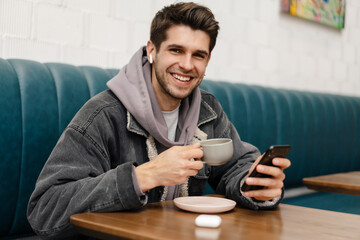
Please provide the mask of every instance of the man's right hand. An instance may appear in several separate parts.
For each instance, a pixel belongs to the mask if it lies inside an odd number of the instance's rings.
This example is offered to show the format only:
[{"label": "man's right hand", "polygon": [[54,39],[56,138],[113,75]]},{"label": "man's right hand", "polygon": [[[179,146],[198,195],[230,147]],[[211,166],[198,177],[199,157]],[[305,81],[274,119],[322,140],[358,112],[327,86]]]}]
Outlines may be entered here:
[{"label": "man's right hand", "polygon": [[197,174],[199,170],[203,168],[203,161],[191,161],[191,159],[197,159],[202,157],[203,153],[200,147],[200,143],[186,146],[176,146],[169,149],[163,152],[157,157],[154,159],[135,168],[136,173],[140,188],[143,193],[147,191],[158,186],[168,186],[181,184],[187,181],[188,177],[193,176]]}]

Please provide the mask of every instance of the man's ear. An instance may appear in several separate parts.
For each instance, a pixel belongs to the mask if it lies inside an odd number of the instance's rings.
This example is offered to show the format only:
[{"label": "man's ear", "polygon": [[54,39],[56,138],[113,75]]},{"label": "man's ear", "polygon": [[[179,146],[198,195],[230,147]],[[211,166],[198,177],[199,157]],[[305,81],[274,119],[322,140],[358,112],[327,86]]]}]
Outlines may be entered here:
[{"label": "man's ear", "polygon": [[154,60],[154,54],[156,50],[155,51],[155,46],[151,40],[148,40],[146,48],[147,52],[147,56],[149,60],[150,59],[150,55],[152,55],[152,59]]}]

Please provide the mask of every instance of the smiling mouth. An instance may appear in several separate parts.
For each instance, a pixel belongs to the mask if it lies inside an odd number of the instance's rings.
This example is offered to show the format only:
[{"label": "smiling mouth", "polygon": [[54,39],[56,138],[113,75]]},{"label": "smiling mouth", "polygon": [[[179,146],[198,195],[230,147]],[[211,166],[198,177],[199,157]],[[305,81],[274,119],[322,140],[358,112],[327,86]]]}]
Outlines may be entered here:
[{"label": "smiling mouth", "polygon": [[189,77],[181,76],[180,75],[173,73],[175,74],[171,74],[172,76],[178,80],[182,81],[183,82],[189,82],[192,78],[193,77]]}]

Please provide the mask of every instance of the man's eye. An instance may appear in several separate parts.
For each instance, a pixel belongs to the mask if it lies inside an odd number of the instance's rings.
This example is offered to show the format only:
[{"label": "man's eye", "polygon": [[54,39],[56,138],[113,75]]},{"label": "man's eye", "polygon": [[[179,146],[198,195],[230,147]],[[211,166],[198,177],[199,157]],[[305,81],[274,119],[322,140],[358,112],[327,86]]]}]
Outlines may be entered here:
[{"label": "man's eye", "polygon": [[202,54],[195,54],[194,56],[201,59],[204,59],[206,57]]},{"label": "man's eye", "polygon": [[170,51],[176,53],[180,53],[180,50],[178,49],[170,49]]}]

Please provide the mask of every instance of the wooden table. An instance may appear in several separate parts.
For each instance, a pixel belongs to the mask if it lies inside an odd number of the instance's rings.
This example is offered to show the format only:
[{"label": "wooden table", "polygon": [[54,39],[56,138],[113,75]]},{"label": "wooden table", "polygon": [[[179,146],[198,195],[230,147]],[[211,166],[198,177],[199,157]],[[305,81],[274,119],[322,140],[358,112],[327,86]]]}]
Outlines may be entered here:
[{"label": "wooden table", "polygon": [[216,229],[204,228],[196,227],[194,223],[195,219],[199,214],[180,210],[173,204],[173,200],[164,202],[148,204],[147,206],[137,211],[129,211],[109,213],[82,213],[71,216],[71,222],[78,230],[82,234],[102,239],[155,239],[159,240],[166,239],[183,239],[187,240],[196,239],[217,239],[221,240],[232,239],[264,239],[268,240],[277,239],[302,239],[322,239],[326,240],[337,239],[360,239],[360,215],[349,214],[308,208],[284,204],[280,204],[276,210],[260,211],[249,210],[238,207],[231,211],[226,213],[218,214],[222,219],[222,223],[220,227]]},{"label": "wooden table", "polygon": [[313,177],[303,178],[303,182],[308,188],[313,189],[318,191],[322,191],[340,193],[355,195],[360,195],[360,171],[353,171],[351,172],[341,173],[319,176]]}]

